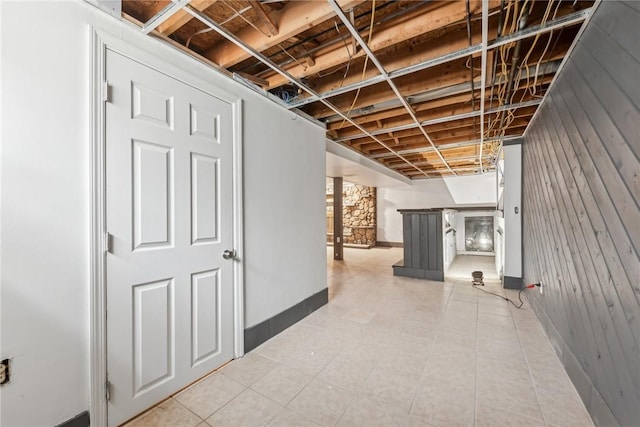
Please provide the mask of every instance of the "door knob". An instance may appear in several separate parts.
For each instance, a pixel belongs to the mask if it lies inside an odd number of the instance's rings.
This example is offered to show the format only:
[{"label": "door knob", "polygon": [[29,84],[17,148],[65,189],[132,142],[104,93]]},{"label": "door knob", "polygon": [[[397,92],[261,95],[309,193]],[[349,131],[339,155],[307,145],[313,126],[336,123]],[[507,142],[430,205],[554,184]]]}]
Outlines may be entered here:
[{"label": "door knob", "polygon": [[225,250],[222,255],[224,259],[233,259],[237,257],[237,254],[235,250],[231,249],[232,250]]}]

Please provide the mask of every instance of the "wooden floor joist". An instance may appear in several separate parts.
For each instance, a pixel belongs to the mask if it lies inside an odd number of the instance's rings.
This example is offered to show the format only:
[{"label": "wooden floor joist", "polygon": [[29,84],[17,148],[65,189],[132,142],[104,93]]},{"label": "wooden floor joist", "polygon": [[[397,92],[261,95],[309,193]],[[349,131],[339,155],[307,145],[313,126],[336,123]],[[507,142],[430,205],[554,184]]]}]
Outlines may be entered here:
[{"label": "wooden floor joist", "polygon": [[[250,26],[236,34],[238,38],[260,52],[280,43],[291,37],[295,36],[307,29],[332,17],[333,13],[330,6],[326,2],[320,1],[305,2],[301,1],[291,1],[284,8],[274,13],[271,18],[278,27],[278,35],[271,37]],[[224,41],[204,52],[205,57],[225,68],[230,67],[251,56],[230,41]],[[338,3],[346,9],[352,8],[366,0],[343,0]]]},{"label": "wooden floor joist", "polygon": [[[527,3],[527,17],[524,30],[519,29],[523,12],[518,0],[488,0],[488,15],[483,16],[483,0],[469,0],[470,15],[463,0],[420,2],[409,0],[336,0],[342,11],[334,10],[329,0],[285,0],[274,2],[243,0],[221,3],[217,0],[191,0],[188,6],[206,15],[243,44],[269,58],[298,81],[294,83],[257,60],[235,43],[210,30],[184,10],[178,10],[159,25],[151,34],[231,76],[235,74],[286,102],[294,99],[289,108],[326,123],[328,137],[410,178],[425,177],[419,168],[432,176],[451,176],[443,158],[456,173],[478,173],[480,159],[478,140],[485,137],[483,165],[489,169],[503,138],[523,135],[563,60],[569,52],[586,14],[581,19],[573,17],[594,5],[594,1],[558,2],[543,0]],[[141,26],[170,4],[170,0],[144,1],[123,0],[123,18]],[[519,58],[513,59],[516,42],[505,43],[501,41],[519,31],[530,34],[519,42]],[[360,36],[375,58],[365,60],[365,49],[356,42]],[[564,24],[550,32],[539,25],[553,21],[552,25]],[[314,96],[298,90],[297,82],[315,91]],[[381,143],[401,153],[410,164],[391,153]],[[526,107],[507,110],[502,105],[516,105],[527,101]],[[486,46],[482,46],[483,17],[487,29]],[[481,70],[481,59],[486,56],[486,69]],[[341,114],[322,103],[329,101]],[[386,81],[385,73],[390,73],[392,85]],[[358,126],[343,119],[347,114]],[[359,35],[348,31],[349,26],[356,28]],[[530,35],[532,29],[543,33],[536,36]],[[479,80],[486,74],[485,87]],[[376,58],[383,69],[373,63]]]}]

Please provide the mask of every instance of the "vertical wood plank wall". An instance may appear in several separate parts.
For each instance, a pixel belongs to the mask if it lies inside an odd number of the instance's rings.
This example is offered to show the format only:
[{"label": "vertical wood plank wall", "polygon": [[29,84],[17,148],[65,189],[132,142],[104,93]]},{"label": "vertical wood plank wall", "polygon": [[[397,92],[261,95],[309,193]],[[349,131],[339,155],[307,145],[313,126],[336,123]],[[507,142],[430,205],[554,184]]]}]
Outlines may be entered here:
[{"label": "vertical wood plank wall", "polygon": [[528,292],[528,298],[545,328],[555,349],[597,425],[638,426],[640,422],[640,230],[640,2],[602,1],[535,120],[525,135],[523,148],[524,283],[542,282],[543,292]]}]

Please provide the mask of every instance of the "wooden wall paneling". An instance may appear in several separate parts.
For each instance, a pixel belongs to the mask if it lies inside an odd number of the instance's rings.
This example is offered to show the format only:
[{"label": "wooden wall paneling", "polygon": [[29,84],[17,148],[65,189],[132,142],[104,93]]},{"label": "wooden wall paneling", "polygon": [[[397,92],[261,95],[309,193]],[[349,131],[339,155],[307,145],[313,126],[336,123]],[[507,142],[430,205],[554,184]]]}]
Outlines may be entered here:
[{"label": "wooden wall paneling", "polygon": [[[607,363],[608,358],[606,356],[603,361],[601,356],[607,352],[600,351],[599,353],[590,356],[596,360],[590,362],[587,366],[583,366],[583,370],[594,376],[593,370],[589,369],[589,365],[598,364],[604,364],[609,375],[597,375],[591,380],[598,385],[601,391],[603,387],[612,386],[616,379],[621,382],[625,381],[611,376],[612,371],[620,370],[620,368],[615,366],[614,362]],[[598,305],[599,309],[592,310],[591,317],[600,324],[596,327],[601,329],[606,328],[605,315],[601,310],[606,310],[607,301],[602,300]],[[584,252],[586,247],[593,259],[602,259],[602,254],[595,239],[591,239],[595,241],[587,242],[587,246],[580,249]],[[589,216],[588,212],[592,213],[598,209],[595,203],[587,201],[587,206],[580,206],[580,214]],[[593,223],[587,219],[586,223],[582,225],[587,237],[593,237]],[[606,349],[610,352],[610,347],[611,339],[607,340],[601,336],[598,345],[599,349]],[[596,276],[598,281],[607,280],[608,272],[606,265],[595,271],[604,272],[605,278],[600,274]],[[577,138],[573,135],[569,138],[564,138],[556,135],[555,139],[559,144]],[[576,191],[570,191],[568,194],[573,197],[577,194],[584,194],[584,186]],[[579,354],[585,352],[584,344],[577,349],[573,347],[574,354]],[[556,117],[566,111],[556,111],[546,119],[550,121],[552,117]],[[626,388],[629,394],[629,387],[615,387],[615,383],[613,388],[616,388],[616,393],[609,394],[612,396],[619,394],[620,389]],[[580,171],[581,177],[580,164],[574,164],[571,169]],[[562,117],[562,123],[566,124],[570,119]],[[612,329],[603,329],[610,334]],[[573,150],[570,146],[567,150]],[[600,355],[600,361],[596,358]],[[608,403],[611,404],[611,398]],[[620,355],[619,351],[616,355]]]},{"label": "wooden wall paneling", "polygon": [[[596,335],[597,352],[590,354],[590,364],[595,365],[597,375],[598,368],[604,369],[604,373],[595,376],[594,383],[599,390],[611,389],[611,395],[619,399],[621,392],[627,394],[637,386],[637,374],[623,355],[630,353],[624,351],[623,346],[630,345],[634,342],[633,337],[629,335],[628,326],[619,302],[615,295],[611,295],[612,286],[601,286],[601,284],[610,284],[610,274],[602,256],[593,232],[593,226],[587,215],[583,226],[577,230],[582,240],[578,249],[583,248],[581,253],[586,260],[592,260],[593,271],[589,271],[588,294],[593,302],[587,305],[590,313]],[[578,206],[578,209],[595,209],[587,199],[586,206]],[[575,187],[568,191],[574,191],[571,198],[578,198],[580,193],[575,192]],[[629,377],[636,385],[630,384]],[[619,403],[624,405],[624,399]],[[611,355],[611,360],[606,356]],[[586,234],[586,240],[583,235]]]},{"label": "wooden wall paneling", "polygon": [[444,271],[443,264],[443,247],[442,224],[442,211],[440,211],[435,215],[430,216],[429,221],[429,249],[430,255],[429,270],[434,270],[442,272]]},{"label": "wooden wall paneling", "polygon": [[[559,210],[562,217],[562,228],[567,231],[568,243],[571,248],[568,262],[573,266],[577,276],[571,278],[572,287],[578,304],[582,308],[580,322],[588,326],[589,331],[580,336],[578,342],[567,343],[573,348],[582,347],[582,351],[574,353],[586,372],[596,379],[593,382],[603,386],[609,380],[601,366],[605,364],[610,368],[614,367],[607,342],[603,337],[601,325],[606,319],[606,311],[603,318],[602,311],[595,317],[590,314],[599,307],[606,309],[606,305],[601,293],[597,288],[597,284],[600,279],[598,272],[594,267],[589,251],[583,249],[588,247],[580,230],[576,225],[580,222],[579,216],[585,216],[585,209],[577,191],[571,173],[571,166],[567,163],[562,143],[568,143],[566,135],[561,135],[551,126],[539,130],[539,139],[545,143],[539,145],[540,151],[546,155],[545,161],[549,162],[549,173],[555,174],[553,178],[558,183],[559,197],[561,204]],[[551,113],[549,108],[545,108],[544,115],[547,121],[556,113]],[[601,364],[594,359],[602,359]]]},{"label": "wooden wall paneling", "polygon": [[[594,180],[601,180],[591,185],[596,191],[605,192],[607,187],[611,189],[609,196],[613,199],[625,197],[623,189],[624,187],[607,182],[608,179],[616,179],[615,173],[616,169],[611,162],[607,162],[605,166],[601,167],[597,172],[593,159],[603,159],[602,149],[598,151],[592,152],[589,158],[587,151],[579,151],[578,164],[582,165],[586,178]],[[629,308],[632,316],[637,316],[638,312],[637,300],[633,294],[633,290],[629,281],[625,280],[619,265],[620,261],[615,257],[616,251],[615,246],[625,246],[625,241],[615,239],[612,241],[605,241],[603,250],[611,251],[611,256],[609,256],[613,264],[614,274],[619,273],[620,277],[612,275],[611,279],[620,279],[626,282],[628,286],[618,290],[618,292],[622,291],[621,297],[623,301],[628,300],[631,304]],[[602,212],[603,218],[602,226],[612,222],[606,207],[601,204],[607,201],[594,195],[598,207],[602,207],[606,211]],[[630,206],[626,201],[622,206]],[[585,141],[585,148],[590,143]],[[633,274],[629,279],[633,280]],[[605,224],[604,218],[608,219]],[[634,204],[632,199],[630,204]],[[633,304],[634,299],[637,304]],[[638,216],[636,216],[636,225],[637,221]],[[607,205],[611,205],[610,201]],[[636,343],[638,338],[636,335]]]},{"label": "wooden wall paneling", "polygon": [[[621,194],[627,195],[629,190],[634,193],[637,200],[640,193],[638,186],[637,157],[626,142],[625,136],[621,134],[618,127],[608,114],[616,114],[624,117],[624,121],[631,120],[635,121],[635,128],[640,120],[640,113],[633,107],[621,109],[613,105],[602,105],[603,96],[596,96],[587,84],[579,70],[573,76],[569,83],[573,90],[567,91],[566,95],[574,107],[580,109],[574,113],[580,116],[580,122],[589,124],[589,127],[582,127],[585,133],[590,133],[589,137],[584,139],[590,149],[600,151],[602,155],[610,158],[610,162],[604,162],[603,166],[607,166],[606,175],[603,179],[608,178],[614,181],[615,187],[608,186],[609,190],[619,189]],[[637,222],[638,207],[625,206],[627,198],[621,200],[613,200],[628,233],[633,232],[632,238],[638,239],[640,232],[637,227],[633,229],[630,225]],[[602,87],[603,92],[613,89],[604,83],[605,79],[600,76],[597,81]],[[620,97],[618,105],[623,104],[624,97]],[[613,191],[608,191],[610,196],[617,197]],[[631,203],[635,204],[632,199]]]},{"label": "wooden wall paneling", "polygon": [[[582,115],[579,104],[566,104],[565,110],[579,123],[573,144],[576,149],[584,147],[584,151],[581,150],[581,166],[590,190],[595,200],[593,213],[600,211],[603,220],[597,222],[600,240],[614,283],[618,284],[617,291],[622,293],[622,303],[629,302],[629,313],[639,318],[640,312],[638,301],[630,281],[636,281],[640,274],[640,266],[637,253],[634,249],[633,238],[640,245],[638,221],[640,214],[636,203],[623,183],[619,172],[622,168],[608,158],[603,146],[607,144],[600,141],[594,128],[588,121],[588,117]],[[635,156],[631,155],[623,160],[632,168],[635,163],[636,174],[640,166]],[[561,97],[565,100],[576,100],[574,92],[568,92]],[[640,342],[640,328],[636,328],[636,342]],[[609,152],[615,148],[609,147]]]},{"label": "wooden wall paneling", "polygon": [[[587,244],[580,228],[574,225],[587,222],[586,228],[592,227],[585,215],[586,210],[571,173],[572,167],[567,161],[567,156],[574,156],[570,146],[568,148],[569,139],[556,130],[551,123],[548,127],[547,145],[556,151],[552,154],[554,160],[552,167],[559,169],[556,173],[557,179],[561,186],[561,190],[570,203],[564,206],[569,217],[563,226],[572,231],[573,239],[572,244],[575,257],[571,260],[577,264],[576,268],[580,274],[578,287],[582,292],[583,300],[587,310],[594,307],[607,307],[598,286],[601,276],[607,270],[595,268]],[[583,368],[595,378],[594,382],[602,385],[608,380],[600,367],[601,363],[594,363],[593,358],[605,356],[602,363],[607,363],[612,367],[607,342],[602,338],[601,317],[588,316],[587,320],[592,326],[592,343],[587,336],[582,345],[590,348],[589,351],[583,351],[575,356],[583,363]],[[556,112],[549,112],[546,119],[549,121]],[[569,154],[564,150],[569,150]]]},{"label": "wooden wall paneling", "polygon": [[[638,257],[640,242],[640,184],[638,175],[640,146],[640,88],[637,83],[637,71],[640,66],[640,48],[636,41],[640,38],[640,10],[634,3],[602,2],[571,58],[525,137],[524,150],[523,212],[524,216],[525,281],[542,280],[544,294],[533,292],[528,295],[537,311],[542,311],[564,343],[559,349],[569,352],[563,359],[567,364],[576,359],[596,389],[591,392],[580,386],[587,408],[601,414],[600,395],[621,425],[636,425],[640,419],[640,372],[638,368],[640,335],[640,261]],[[551,282],[557,276],[558,284]]]},{"label": "wooden wall paneling", "polygon": [[632,8],[638,10],[636,11],[640,12],[640,2],[630,1],[628,1],[624,4]]},{"label": "wooden wall paneling", "polygon": [[[592,122],[600,132],[601,137],[604,141],[607,137],[613,140],[630,142],[622,147],[620,151],[629,151],[635,153],[636,157],[640,157],[640,129],[637,125],[640,118],[640,112],[626,95],[619,85],[633,85],[629,82],[611,78],[609,72],[604,69],[593,54],[588,51],[580,50],[574,58],[582,64],[578,71],[584,83],[580,85],[587,87],[591,90],[583,95],[584,103],[589,102],[590,94],[594,94],[597,101],[588,111],[596,110],[599,114],[595,116],[590,114]],[[611,127],[615,127],[615,132],[605,138],[604,133]],[[602,110],[607,111],[606,115],[600,114]],[[633,86],[638,86],[636,77]],[[597,97],[594,93],[594,89],[598,91]],[[576,80],[575,84],[581,84]]]},{"label": "wooden wall paneling", "polygon": [[[588,183],[588,179],[595,180],[599,178],[595,165],[582,143],[578,130],[575,126],[567,139],[571,145],[568,150],[575,149],[575,158],[571,158],[573,170],[577,170],[578,191],[585,203],[584,209],[587,219],[581,224],[586,243],[585,250],[596,263],[596,275],[603,297],[597,307],[605,312],[598,315],[607,340],[603,344],[609,347],[616,366],[613,372],[620,372],[617,376],[623,386],[610,390],[610,396],[614,396],[618,401],[621,391],[633,397],[633,388],[637,389],[640,373],[629,360],[637,357],[637,344],[630,330],[629,319],[623,310],[625,299],[619,297],[617,289],[628,287],[628,281],[617,259],[615,245],[608,236],[607,226],[617,219],[600,212],[604,200],[598,201],[591,191],[595,189],[602,191],[607,189],[602,182]],[[567,105],[554,110],[560,119],[550,119],[561,121],[566,128],[575,124],[566,116],[570,114]],[[605,327],[607,311],[611,312],[614,323],[613,327]],[[627,384],[630,377],[635,386]],[[614,376],[608,369],[610,379]],[[596,317],[597,309],[592,312]],[[620,404],[624,408],[624,399]]]},{"label": "wooden wall paneling", "polygon": [[403,219],[403,238],[404,256],[403,260],[393,266],[395,275],[440,281],[444,281],[442,230],[442,211],[419,210],[399,210]]},{"label": "wooden wall paneling", "polygon": [[617,78],[614,82],[622,89],[623,82],[627,83],[624,87],[623,93],[626,98],[638,108],[640,108],[640,85],[628,83],[637,79],[637,70],[640,63],[627,52],[620,49],[619,45],[605,34],[599,27],[593,25],[583,38],[583,43],[599,53],[594,59],[606,70],[607,74],[613,74],[617,73]]},{"label": "wooden wall paneling", "polygon": [[[560,241],[562,251],[558,250],[561,274],[557,287],[563,301],[562,306],[571,306],[568,318],[570,333],[568,344],[574,346],[587,338],[587,342],[592,341],[593,335],[589,336],[590,319],[585,310],[584,304],[580,304],[578,300],[582,299],[582,290],[580,284],[585,283],[586,279],[581,263],[576,263],[575,257],[576,253],[571,244],[571,237],[567,229],[571,229],[570,224],[576,220],[569,217],[568,212],[572,212],[571,206],[567,206],[567,201],[563,191],[564,180],[556,175],[560,174],[558,162],[553,153],[548,152],[551,139],[544,129],[538,134],[542,143],[537,146],[538,150],[539,162],[544,165],[543,174],[549,178],[546,191],[542,193],[546,198],[545,202],[555,217],[549,218],[554,238]],[[583,365],[589,366],[588,355],[594,352],[576,354],[578,359]]]},{"label": "wooden wall paneling", "polygon": [[638,42],[640,29],[638,26],[638,21],[640,13],[634,8],[636,1],[632,0],[630,1],[621,1],[605,2],[612,4],[607,4],[606,8],[600,8],[599,13],[595,15],[592,24],[603,30],[607,36],[617,43],[619,47],[627,52],[636,59],[640,59],[640,45]]},{"label": "wooden wall paneling", "polygon": [[[415,215],[410,215],[411,221],[411,228],[410,230],[414,237],[411,240],[411,263],[412,267],[418,268],[422,265],[421,254],[421,248],[423,245],[422,241],[429,236],[418,232],[422,230],[420,223],[420,216],[413,214]],[[429,230],[425,228],[425,231]]]},{"label": "wooden wall paneling", "polygon": [[547,268],[543,269],[546,273],[540,279],[532,277],[531,281],[540,281],[546,289],[549,296],[556,294],[560,296],[561,300],[550,299],[554,304],[550,308],[556,317],[564,320],[557,325],[563,337],[572,335],[571,329],[572,323],[566,309],[562,311],[561,307],[566,305],[561,289],[565,282],[562,270],[567,265],[560,260],[556,241],[558,234],[555,228],[557,226],[556,209],[551,207],[547,194],[549,183],[546,173],[546,165],[538,152],[526,157],[530,158],[525,165],[526,170],[535,171],[539,174],[540,181],[534,181],[534,192],[528,204],[529,208],[537,212],[535,219],[539,242],[538,249],[545,260]]},{"label": "wooden wall paneling", "polygon": [[[545,294],[530,293],[529,297],[545,305],[545,312],[554,321],[554,325],[562,337],[571,342],[574,337],[562,331],[562,323],[572,323],[576,320],[566,309],[566,296],[563,291],[564,276],[558,276],[556,263],[559,262],[552,257],[554,250],[550,242],[554,239],[555,235],[549,224],[557,220],[549,215],[552,210],[544,196],[545,188],[549,183],[545,179],[546,169],[541,171],[539,165],[545,161],[539,153],[540,146],[525,150],[526,168],[531,171],[537,171],[536,176],[525,180],[524,194],[527,204],[523,206],[525,214],[525,239],[525,260],[530,260],[532,251],[534,251],[538,262],[537,269],[543,272],[550,271],[551,273],[541,280]],[[525,278],[529,281],[540,280],[537,276],[530,276],[528,261],[525,267]],[[555,347],[562,359],[563,345],[556,343]],[[557,281],[552,281],[551,277],[558,277]]]},{"label": "wooden wall paneling", "polygon": [[[611,287],[610,270],[604,258],[603,250],[601,249],[594,230],[605,229],[605,219],[599,212],[597,203],[594,199],[588,183],[585,178],[593,172],[589,168],[593,163],[587,152],[581,151],[578,144],[569,142],[581,140],[579,131],[571,117],[567,117],[569,113],[566,107],[554,111],[550,119],[558,121],[557,125],[563,129],[572,126],[568,137],[559,137],[560,142],[571,145],[564,148],[571,162],[571,169],[579,172],[575,178],[578,182],[577,191],[572,194],[579,194],[584,204],[580,207],[582,215],[581,222],[581,230],[585,238],[585,245],[582,250],[589,254],[596,264],[596,274],[597,282],[607,284]],[[611,296],[606,295],[607,286],[601,286],[603,294],[603,300],[598,302],[598,306],[600,310],[612,309],[612,301]],[[622,370],[628,370],[616,366],[613,370],[608,366],[609,375],[604,380],[604,384],[599,387],[600,392],[607,387],[611,388],[612,380],[617,376],[610,373]],[[602,314],[593,314],[601,322],[600,327],[607,334],[614,333],[612,328],[605,329],[605,322]],[[600,346],[607,346],[611,352],[616,346],[610,347],[612,339],[608,334],[609,339],[601,340]],[[608,401],[611,406],[611,396],[617,396],[623,387],[617,386],[615,391],[610,391]],[[555,103],[560,103],[562,99],[559,95]],[[616,351],[613,357],[619,356],[620,352]],[[621,383],[625,381],[618,378]]]},{"label": "wooden wall paneling", "polygon": [[[532,277],[530,281],[535,282],[540,281],[547,289],[547,295],[551,292],[557,292],[557,285],[560,279],[560,275],[559,270],[561,266],[556,259],[554,247],[555,232],[551,230],[551,220],[546,212],[549,208],[543,199],[544,189],[547,184],[540,169],[545,167],[543,161],[536,152],[529,153],[527,143],[525,140],[524,146],[526,155],[525,171],[535,171],[538,179],[531,181],[531,193],[526,194],[527,200],[527,208],[534,212],[533,220],[534,232],[537,236],[537,252],[545,267],[541,269],[541,273],[540,278],[536,277]],[[562,318],[566,315],[565,310],[561,310],[561,305],[553,305],[552,309],[556,316]],[[525,243],[525,249],[528,247]]]}]

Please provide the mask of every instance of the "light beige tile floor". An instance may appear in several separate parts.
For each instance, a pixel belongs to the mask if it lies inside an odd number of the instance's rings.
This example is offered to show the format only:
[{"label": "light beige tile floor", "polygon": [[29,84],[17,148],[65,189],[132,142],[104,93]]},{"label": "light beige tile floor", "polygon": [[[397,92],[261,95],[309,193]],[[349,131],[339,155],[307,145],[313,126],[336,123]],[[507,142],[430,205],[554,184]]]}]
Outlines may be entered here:
[{"label": "light beige tile floor", "polygon": [[370,250],[345,249],[345,261],[332,261],[332,250],[327,251],[330,303],[240,359],[233,362],[133,421],[129,426],[322,426],[593,426],[591,420],[549,343],[535,315],[527,303],[519,310],[505,301],[472,288],[470,271],[485,271],[486,289],[517,301],[517,292],[501,290],[491,257],[458,256],[445,283],[392,276],[391,265],[402,257],[402,250],[394,248],[375,248]]}]

